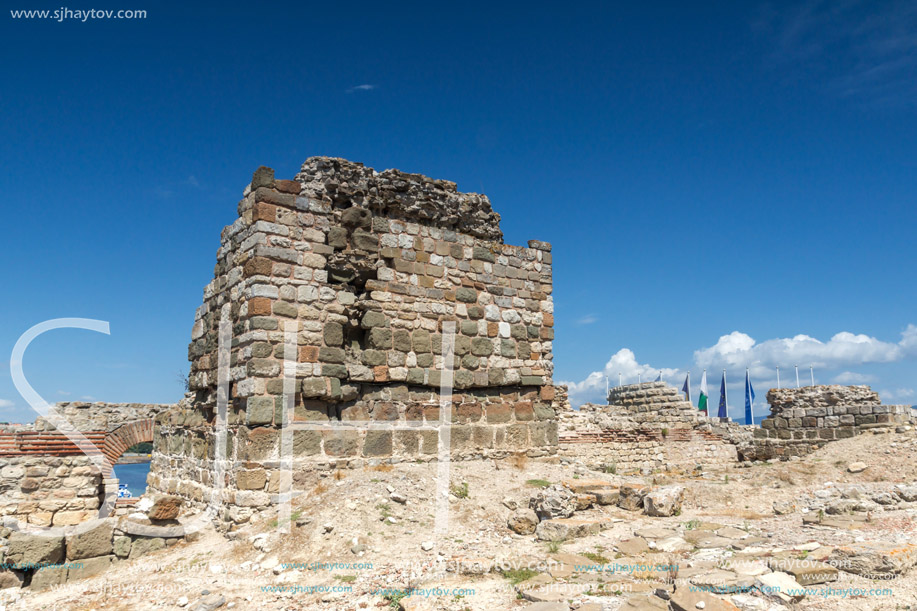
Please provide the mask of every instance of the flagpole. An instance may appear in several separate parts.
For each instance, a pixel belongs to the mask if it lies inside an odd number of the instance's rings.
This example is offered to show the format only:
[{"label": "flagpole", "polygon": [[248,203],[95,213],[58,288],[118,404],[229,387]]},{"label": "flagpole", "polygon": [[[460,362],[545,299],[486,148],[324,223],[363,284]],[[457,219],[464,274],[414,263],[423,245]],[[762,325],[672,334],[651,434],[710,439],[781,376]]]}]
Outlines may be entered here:
[{"label": "flagpole", "polygon": [[780,381],[779,370],[779,366],[776,366],[777,380],[777,388],[780,389]]},{"label": "flagpole", "polygon": [[750,418],[751,422],[745,424],[754,424],[754,399],[753,394],[751,389],[751,385],[749,373],[749,369],[746,367],[746,392],[748,396],[750,408]]},{"label": "flagpole", "polygon": [[618,387],[623,386],[622,379],[622,373],[619,372],[619,376]]},{"label": "flagpole", "polygon": [[[707,397],[708,404],[705,408],[705,417],[709,417],[709,396]],[[706,378],[706,369],[703,370],[702,381],[702,386],[705,386]]]},{"label": "flagpole", "polygon": [[813,387],[815,386],[814,373],[814,366],[812,365],[810,365],[810,372],[812,385]]},{"label": "flagpole", "polygon": [[800,387],[798,369],[798,365],[794,365],[796,375],[797,389]]}]

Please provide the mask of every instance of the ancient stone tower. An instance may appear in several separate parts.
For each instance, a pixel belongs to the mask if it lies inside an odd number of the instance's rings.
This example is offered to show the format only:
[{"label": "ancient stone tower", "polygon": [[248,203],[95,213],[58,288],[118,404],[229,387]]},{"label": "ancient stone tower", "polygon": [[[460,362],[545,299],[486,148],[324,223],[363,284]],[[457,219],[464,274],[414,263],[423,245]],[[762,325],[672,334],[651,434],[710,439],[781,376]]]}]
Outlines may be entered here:
[{"label": "ancient stone tower", "polygon": [[[232,465],[225,475],[224,499],[229,505],[254,507],[270,503],[269,493],[276,492],[284,390],[284,349],[290,321],[296,325],[294,420],[312,422],[365,421],[385,423],[439,422],[439,392],[442,379],[444,325],[455,324],[451,451],[453,458],[469,458],[523,451],[535,455],[555,452],[557,439],[552,380],[553,305],[550,244],[531,240],[527,248],[503,244],[498,216],[485,195],[458,192],[455,183],[392,170],[380,172],[346,160],[320,157],[308,159],[294,180],[276,180],[271,169],[259,168],[239,205],[239,219],[224,229],[213,280],[204,290],[204,302],[196,314],[189,351],[191,397],[160,419],[150,480],[152,489],[180,494],[195,502],[206,503],[213,493],[220,320],[228,318],[232,334],[225,457]],[[405,428],[294,430],[294,457],[298,468],[352,465],[369,460],[412,460],[436,457],[437,430]]]}]

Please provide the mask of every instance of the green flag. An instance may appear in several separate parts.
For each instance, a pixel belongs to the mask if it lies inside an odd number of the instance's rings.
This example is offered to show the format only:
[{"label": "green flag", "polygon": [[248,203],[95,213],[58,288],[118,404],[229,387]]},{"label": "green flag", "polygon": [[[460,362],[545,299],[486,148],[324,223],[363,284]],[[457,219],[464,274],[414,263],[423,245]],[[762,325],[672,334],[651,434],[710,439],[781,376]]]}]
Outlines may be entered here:
[{"label": "green flag", "polygon": [[700,394],[698,406],[698,409],[707,412],[707,404],[708,400],[707,387],[706,371],[704,370],[702,377],[700,388]]}]

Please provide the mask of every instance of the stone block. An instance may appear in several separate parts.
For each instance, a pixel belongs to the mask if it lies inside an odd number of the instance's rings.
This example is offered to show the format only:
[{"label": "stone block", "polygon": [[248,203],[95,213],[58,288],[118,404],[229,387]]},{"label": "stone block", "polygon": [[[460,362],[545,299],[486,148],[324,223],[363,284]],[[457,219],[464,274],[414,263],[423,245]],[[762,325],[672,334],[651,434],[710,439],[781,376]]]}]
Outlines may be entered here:
[{"label": "stone block", "polygon": [[62,562],[65,557],[65,540],[63,536],[52,536],[32,535],[17,531],[10,534],[5,560],[6,563],[17,565],[30,564],[54,564]]},{"label": "stone block", "polygon": [[376,430],[368,430],[363,445],[363,456],[372,457],[390,456],[392,453],[393,438],[392,431]]},{"label": "stone block", "polygon": [[579,538],[596,534],[612,525],[611,519],[590,519],[558,518],[540,521],[535,530],[536,538],[543,541],[565,541],[575,538]]},{"label": "stone block", "polygon": [[371,310],[365,313],[361,321],[361,327],[365,329],[370,329],[376,327],[388,327],[389,325],[388,320],[382,312]]},{"label": "stone block", "polygon": [[131,547],[131,537],[120,535],[116,535],[113,539],[113,551],[116,557],[121,558],[126,558],[129,556]]},{"label": "stone block", "polygon": [[141,537],[139,538],[133,539],[128,559],[134,559],[165,548],[165,539],[158,537]]},{"label": "stone block", "polygon": [[311,456],[321,453],[321,442],[322,438],[321,431],[313,430],[293,430],[293,450],[294,456]]},{"label": "stone block", "polygon": [[68,569],[65,565],[62,567],[47,567],[34,571],[30,585],[31,590],[37,592],[65,583],[67,579]]},{"label": "stone block", "polygon": [[262,490],[267,482],[267,472],[263,469],[258,469],[244,470],[239,470],[236,476],[236,486],[242,490]]},{"label": "stone block", "polygon": [[273,397],[250,397],[247,399],[246,414],[246,422],[250,425],[256,425],[269,424],[273,421],[274,401]]},{"label": "stone block", "polygon": [[332,322],[326,322],[323,327],[323,339],[326,345],[335,347],[343,345],[343,327],[340,323]]},{"label": "stone block", "polygon": [[331,430],[327,431],[322,431],[324,446],[324,451],[326,455],[334,457],[342,457],[357,456],[359,449],[359,432],[355,431],[342,431]]},{"label": "stone block", "polygon": [[111,554],[113,549],[113,520],[101,520],[95,525],[87,530],[66,536],[66,559],[71,560],[77,560],[99,556],[107,556]]},{"label": "stone block", "polygon": [[87,558],[78,561],[79,566],[74,566],[78,563],[72,563],[67,569],[67,581],[72,581],[91,577],[102,573],[109,569],[115,556],[109,554],[104,556]]},{"label": "stone block", "polygon": [[510,403],[494,403],[485,405],[486,419],[488,423],[503,423],[508,422],[512,419],[513,411],[513,405]]},{"label": "stone block", "polygon": [[492,354],[494,348],[493,343],[490,339],[478,337],[472,338],[471,347],[471,353],[475,356],[488,356]]}]

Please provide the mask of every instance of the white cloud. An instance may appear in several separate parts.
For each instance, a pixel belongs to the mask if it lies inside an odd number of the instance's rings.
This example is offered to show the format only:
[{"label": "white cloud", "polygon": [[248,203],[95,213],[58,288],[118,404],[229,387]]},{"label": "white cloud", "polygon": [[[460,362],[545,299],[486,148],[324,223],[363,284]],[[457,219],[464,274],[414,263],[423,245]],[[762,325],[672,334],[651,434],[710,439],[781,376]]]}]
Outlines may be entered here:
[{"label": "white cloud", "polygon": [[348,93],[351,93],[359,91],[369,91],[374,90],[377,86],[370,84],[362,84],[353,87],[347,90]]},{"label": "white cloud", "polygon": [[0,409],[3,409],[13,407],[14,403],[11,401],[4,399],[0,399]]},{"label": "white cloud", "polygon": [[627,348],[622,348],[609,359],[603,370],[590,373],[582,382],[558,382],[568,386],[571,403],[577,406],[587,402],[605,403],[606,376],[609,385],[614,386],[618,384],[619,374],[624,383],[635,383],[640,379],[647,381],[655,380],[661,373],[664,380],[673,381],[684,373],[678,369],[660,368],[645,364],[638,363],[634,352]]},{"label": "white cloud", "polygon": [[57,390],[59,391],[56,391],[58,395],[65,396],[70,396],[72,393],[68,391],[61,390]]},{"label": "white cloud", "polygon": [[[775,367],[780,366],[783,385],[789,383],[794,376],[793,365],[800,365],[800,380],[808,384],[810,365],[814,367],[816,382],[828,378],[826,373],[870,363],[886,363],[917,357],[917,325],[910,324],[903,332],[899,343],[887,342],[862,334],[839,332],[826,342],[803,334],[788,338],[770,339],[759,343],[746,333],[737,331],[721,336],[713,346],[694,351],[694,364],[697,369],[728,370],[729,386],[744,385],[743,371],[747,366],[756,386],[775,386]],[[664,368],[638,363],[632,350],[623,348],[612,356],[601,371],[595,371],[579,382],[558,382],[568,385],[571,403],[576,406],[586,402],[605,402],[606,375],[611,386],[616,385],[620,374],[625,384],[656,379],[661,370],[663,379],[679,388],[686,372],[680,369]],[[836,374],[832,381],[838,384],[863,384],[877,381],[871,376],[845,370]],[[907,389],[884,391],[899,400],[914,396],[899,393],[914,392]],[[719,373],[708,376],[709,388],[713,391],[719,377]]]},{"label": "white cloud", "polygon": [[715,345],[695,352],[694,359],[696,365],[703,368],[741,369],[749,366],[753,375],[760,377],[766,375],[777,366],[788,369],[796,365],[806,369],[811,365],[818,369],[835,369],[871,363],[885,363],[898,361],[917,354],[917,327],[910,324],[902,334],[901,342],[895,343],[882,341],[864,334],[856,334],[844,331],[836,334],[826,343],[807,335],[797,335],[791,338],[777,338],[758,343],[747,334],[737,331],[721,337]]},{"label": "white cloud", "polygon": [[83,396],[81,396],[80,399],[86,401],[94,401],[97,399],[93,396],[87,395]]},{"label": "white cloud", "polygon": [[576,321],[576,325],[585,325],[592,324],[598,321],[598,317],[593,314],[587,314]]},{"label": "white cloud", "polygon": [[845,371],[835,376],[832,380],[833,384],[849,385],[866,384],[873,382],[876,380],[875,376],[848,371]]}]

